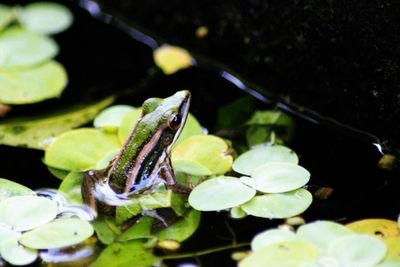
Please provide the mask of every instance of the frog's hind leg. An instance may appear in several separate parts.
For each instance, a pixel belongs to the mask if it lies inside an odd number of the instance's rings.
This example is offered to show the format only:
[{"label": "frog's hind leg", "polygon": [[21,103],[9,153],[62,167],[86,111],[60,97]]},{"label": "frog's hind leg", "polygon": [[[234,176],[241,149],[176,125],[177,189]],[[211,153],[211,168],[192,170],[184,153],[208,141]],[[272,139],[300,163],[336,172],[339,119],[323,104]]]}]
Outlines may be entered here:
[{"label": "frog's hind leg", "polygon": [[99,178],[99,173],[96,171],[91,171],[93,170],[86,172],[83,178],[82,184],[81,187],[81,192],[83,200],[86,205],[93,210],[93,211],[96,217],[97,215],[97,200],[94,193],[95,191],[96,184]]}]

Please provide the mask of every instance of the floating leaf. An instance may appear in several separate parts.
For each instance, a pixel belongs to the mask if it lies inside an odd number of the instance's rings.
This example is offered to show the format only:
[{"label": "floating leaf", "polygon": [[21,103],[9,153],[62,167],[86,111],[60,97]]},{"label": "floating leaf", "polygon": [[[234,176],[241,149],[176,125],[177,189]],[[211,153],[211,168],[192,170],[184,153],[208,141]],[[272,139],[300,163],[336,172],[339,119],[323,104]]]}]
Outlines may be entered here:
[{"label": "floating leaf", "polygon": [[8,120],[4,120],[0,122],[0,143],[15,146],[24,146],[37,149],[44,149],[53,141],[55,137],[69,130],[85,124],[93,119],[99,111],[109,105],[115,100],[112,96],[91,104],[79,105],[49,113],[41,116],[27,117]]},{"label": "floating leaf", "polygon": [[317,259],[318,255],[316,248],[312,245],[304,241],[300,240],[289,240],[283,242],[275,243],[253,252],[247,257],[239,263],[239,267],[257,267],[261,266],[276,267],[293,267],[306,266],[307,263],[312,263]]},{"label": "floating leaf", "polygon": [[54,57],[58,52],[58,46],[51,38],[19,28],[15,27],[0,33],[0,55],[0,69],[6,69],[24,67],[35,65],[42,63]]},{"label": "floating leaf", "polygon": [[27,248],[19,244],[17,240],[9,240],[5,242],[0,247],[0,253],[2,258],[6,261],[14,265],[20,266],[23,265],[27,265],[35,261],[38,255],[38,251],[28,248]]},{"label": "floating leaf", "polygon": [[0,178],[0,202],[5,199],[11,197],[15,196],[30,195],[35,195],[35,193],[30,189],[22,185],[12,181],[6,179]]},{"label": "floating leaf", "polygon": [[374,267],[399,267],[400,265],[400,260],[392,260],[388,259],[390,260],[385,260]]},{"label": "floating leaf", "polygon": [[226,176],[220,176],[208,180],[195,187],[189,196],[188,202],[194,209],[204,211],[213,211],[231,208],[242,204],[250,200],[256,193],[257,191],[243,184],[238,178]]},{"label": "floating leaf", "polygon": [[187,68],[193,65],[194,60],[188,51],[180,47],[167,45],[163,45],[154,51],[153,56],[155,63],[159,68],[161,68],[164,73],[168,75],[176,72],[181,69]]},{"label": "floating leaf", "polygon": [[32,229],[41,225],[49,222],[55,218],[57,214],[57,203],[47,198],[36,196],[16,196],[14,197],[8,198],[0,202],[0,222],[10,226],[16,231],[24,231]]},{"label": "floating leaf", "polygon": [[230,213],[231,218],[238,219],[243,218],[247,216],[246,212],[244,212],[244,211],[240,206],[236,206],[236,207],[231,208]]},{"label": "floating leaf", "polygon": [[124,117],[130,112],[134,110],[134,107],[126,105],[116,105],[109,107],[101,112],[95,119],[94,122],[94,126],[97,128],[102,128],[106,130],[106,131],[115,132],[118,130],[121,124]]},{"label": "floating leaf", "polygon": [[375,236],[385,240],[387,238],[398,236],[400,236],[400,229],[399,229],[396,221],[389,220],[385,219],[363,219],[365,220],[356,221],[346,225],[347,227],[355,232],[365,234],[375,235]]},{"label": "floating leaf", "polygon": [[386,255],[385,260],[396,261],[399,265],[400,267],[400,236],[395,236],[393,237],[388,237],[383,240],[387,246],[388,250]]},{"label": "floating leaf", "polygon": [[328,252],[330,256],[334,257],[339,260],[340,264],[343,266],[365,267],[374,266],[380,262],[384,257],[386,253],[386,246],[384,242],[377,238],[367,235],[355,234],[342,237],[331,244]]},{"label": "floating leaf", "polygon": [[107,168],[116,157],[119,153],[120,152],[120,148],[118,148],[109,152],[102,158],[98,161],[96,165],[96,169],[101,170]]},{"label": "floating leaf", "polygon": [[151,227],[153,222],[153,218],[149,217],[142,217],[132,226],[124,232],[119,236],[118,236],[117,240],[121,242],[121,241],[125,241],[137,239],[148,238],[152,238],[153,236],[151,233]]},{"label": "floating leaf", "polygon": [[176,146],[172,152],[172,163],[175,170],[198,176],[205,175],[212,175],[223,174],[230,170],[232,163],[232,156],[228,154],[228,145],[224,140],[218,137],[210,135],[195,135],[197,136],[192,136],[186,139]]},{"label": "floating leaf", "polygon": [[68,201],[74,203],[79,204],[83,204],[83,201],[81,191],[81,185],[85,174],[82,172],[70,172],[64,179],[61,184],[58,190],[62,193]]},{"label": "floating leaf", "polygon": [[117,235],[109,226],[107,222],[105,217],[98,217],[92,222],[91,222],[94,229],[99,240],[104,244],[108,245],[112,243],[115,239]]},{"label": "floating leaf", "polygon": [[27,247],[35,249],[45,249],[60,248],[75,245],[83,241],[92,236],[94,232],[93,228],[89,222],[76,218],[60,218],[48,223],[40,226],[34,229],[23,234],[20,240],[21,244]]},{"label": "floating leaf", "polygon": [[0,72],[0,102],[2,103],[19,105],[20,104],[26,104],[38,102],[50,98],[58,97],[64,89],[67,83],[67,75],[63,66],[54,61],[50,61],[31,68],[12,71],[4,71]]},{"label": "floating leaf", "polygon": [[141,108],[135,108],[135,109],[131,111],[123,117],[122,121],[121,121],[119,130],[118,131],[118,136],[121,143],[125,143],[125,142],[129,136],[135,126],[137,122],[141,116],[142,112]]},{"label": "floating leaf", "polygon": [[191,136],[198,135],[202,134],[202,128],[200,124],[194,116],[190,113],[189,113],[185,124],[183,129],[175,143],[175,146],[180,143],[184,140]]},{"label": "floating leaf", "polygon": [[47,165],[48,170],[51,174],[57,178],[61,179],[61,180],[65,179],[65,177],[71,172],[69,171],[61,170],[59,169],[48,166]]},{"label": "floating leaf", "polygon": [[[8,6],[1,4],[0,5],[0,31],[11,22],[14,18],[14,12],[12,8]],[[0,61],[0,65],[2,64]]]},{"label": "floating leaf", "polygon": [[152,250],[146,249],[143,240],[129,240],[131,241],[120,242],[111,244],[105,248],[95,262],[90,265],[90,267],[116,266],[123,267],[135,267],[154,266],[160,261],[157,257],[153,255]]},{"label": "floating leaf", "polygon": [[56,3],[46,2],[37,2],[28,5],[21,9],[18,13],[18,18],[21,24],[28,30],[44,34],[53,34],[61,32],[67,29],[71,25],[73,20],[73,16],[71,12],[64,6]]},{"label": "floating leaf", "polygon": [[294,240],[297,239],[296,234],[293,232],[289,230],[281,229],[272,229],[260,233],[256,235],[253,239],[251,243],[251,247],[253,251],[259,250],[264,248],[272,244],[290,240]]},{"label": "floating leaf", "polygon": [[318,221],[310,223],[300,226],[297,232],[297,236],[302,239],[307,241],[315,245],[321,253],[326,254],[329,247],[333,242],[339,238],[349,235],[353,235],[355,233],[343,225],[334,222],[328,221]]},{"label": "floating leaf", "polygon": [[116,209],[116,222],[117,224],[121,224],[134,216],[135,216],[141,213],[142,211],[142,209],[138,200],[136,199],[131,199],[130,203],[125,205],[117,206]]},{"label": "floating leaf", "polygon": [[268,194],[257,196],[241,206],[247,214],[259,217],[270,218],[288,218],[299,214],[303,212],[311,205],[312,201],[312,197],[311,193],[304,189],[298,189],[293,191],[282,193],[272,194]]},{"label": "floating leaf", "polygon": [[191,236],[197,229],[200,223],[201,212],[194,210],[190,210],[184,217],[184,218],[162,230],[155,235],[161,240],[167,239],[170,240],[175,240],[181,242],[185,240]]},{"label": "floating leaf", "polygon": [[98,161],[104,157],[109,152],[119,148],[120,144],[114,137],[104,133],[99,130],[83,128],[81,129],[74,130],[65,133],[57,137],[57,139],[47,148],[44,161],[48,165],[59,169],[75,171],[84,171],[95,168]]},{"label": "floating leaf", "polygon": [[284,146],[278,145],[273,146],[261,146],[250,150],[240,155],[233,163],[232,167],[236,172],[248,175],[251,175],[255,169],[261,165],[266,163],[277,162],[283,162],[295,164],[298,164],[298,157],[294,151]]},{"label": "floating leaf", "polygon": [[279,162],[275,162],[273,163],[267,163],[260,166],[256,168],[252,174],[252,178],[254,179],[255,183],[255,188],[259,191],[266,193],[278,193],[290,191],[301,187],[307,183],[310,178],[310,174],[307,170],[300,166],[291,163]]},{"label": "floating leaf", "polygon": [[19,240],[21,236],[21,233],[17,232],[7,228],[4,226],[0,225],[0,247],[1,247],[3,243],[9,240]]}]

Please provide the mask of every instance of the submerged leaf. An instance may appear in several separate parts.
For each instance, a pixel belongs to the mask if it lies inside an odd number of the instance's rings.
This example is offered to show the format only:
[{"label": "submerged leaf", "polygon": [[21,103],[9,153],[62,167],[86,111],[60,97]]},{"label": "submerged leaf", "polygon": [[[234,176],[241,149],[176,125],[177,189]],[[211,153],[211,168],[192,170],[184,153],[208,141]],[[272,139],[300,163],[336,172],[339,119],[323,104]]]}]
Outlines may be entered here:
[{"label": "submerged leaf", "polygon": [[161,68],[164,73],[168,75],[176,72],[181,69],[187,68],[193,65],[194,60],[188,51],[180,47],[167,45],[163,45],[154,51],[153,56],[155,63],[159,68]]},{"label": "submerged leaf", "polygon": [[45,115],[30,117],[19,118],[1,121],[0,124],[0,143],[12,146],[24,146],[37,149],[44,149],[53,141],[55,137],[67,131],[82,125],[92,120],[100,110],[112,103],[114,99],[113,97],[109,97],[103,100],[87,105],[79,105],[65,109],[62,109]]},{"label": "submerged leaf", "polygon": [[11,197],[15,196],[30,195],[35,195],[35,192],[28,188],[22,185],[12,181],[6,179],[0,178],[0,202],[5,199]]},{"label": "submerged leaf", "polygon": [[0,254],[3,259],[8,262],[14,265],[20,266],[25,265],[27,265],[35,261],[38,255],[38,254],[37,250],[32,250],[34,249],[27,248],[19,244],[17,240],[9,240],[5,242],[0,247]]}]

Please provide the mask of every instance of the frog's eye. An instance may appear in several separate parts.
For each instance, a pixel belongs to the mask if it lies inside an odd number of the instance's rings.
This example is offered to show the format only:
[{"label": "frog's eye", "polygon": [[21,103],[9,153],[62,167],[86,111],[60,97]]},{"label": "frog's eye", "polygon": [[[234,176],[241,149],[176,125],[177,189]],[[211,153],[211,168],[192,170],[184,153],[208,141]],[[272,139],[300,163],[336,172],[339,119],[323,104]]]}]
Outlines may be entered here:
[{"label": "frog's eye", "polygon": [[180,114],[176,113],[174,114],[172,114],[169,119],[169,127],[175,130],[176,130],[180,127],[182,120],[182,116]]}]

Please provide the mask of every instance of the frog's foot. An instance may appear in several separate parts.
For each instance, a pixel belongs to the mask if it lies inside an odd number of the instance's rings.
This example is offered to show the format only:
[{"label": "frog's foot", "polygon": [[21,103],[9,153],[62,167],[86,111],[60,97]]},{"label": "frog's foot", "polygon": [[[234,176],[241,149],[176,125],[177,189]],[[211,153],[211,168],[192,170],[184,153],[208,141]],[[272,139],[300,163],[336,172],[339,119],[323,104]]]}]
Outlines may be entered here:
[{"label": "frog's foot", "polygon": [[157,214],[156,210],[142,210],[142,214],[143,216],[147,216],[158,220],[166,227],[168,227],[169,226],[165,219],[159,215]]}]

